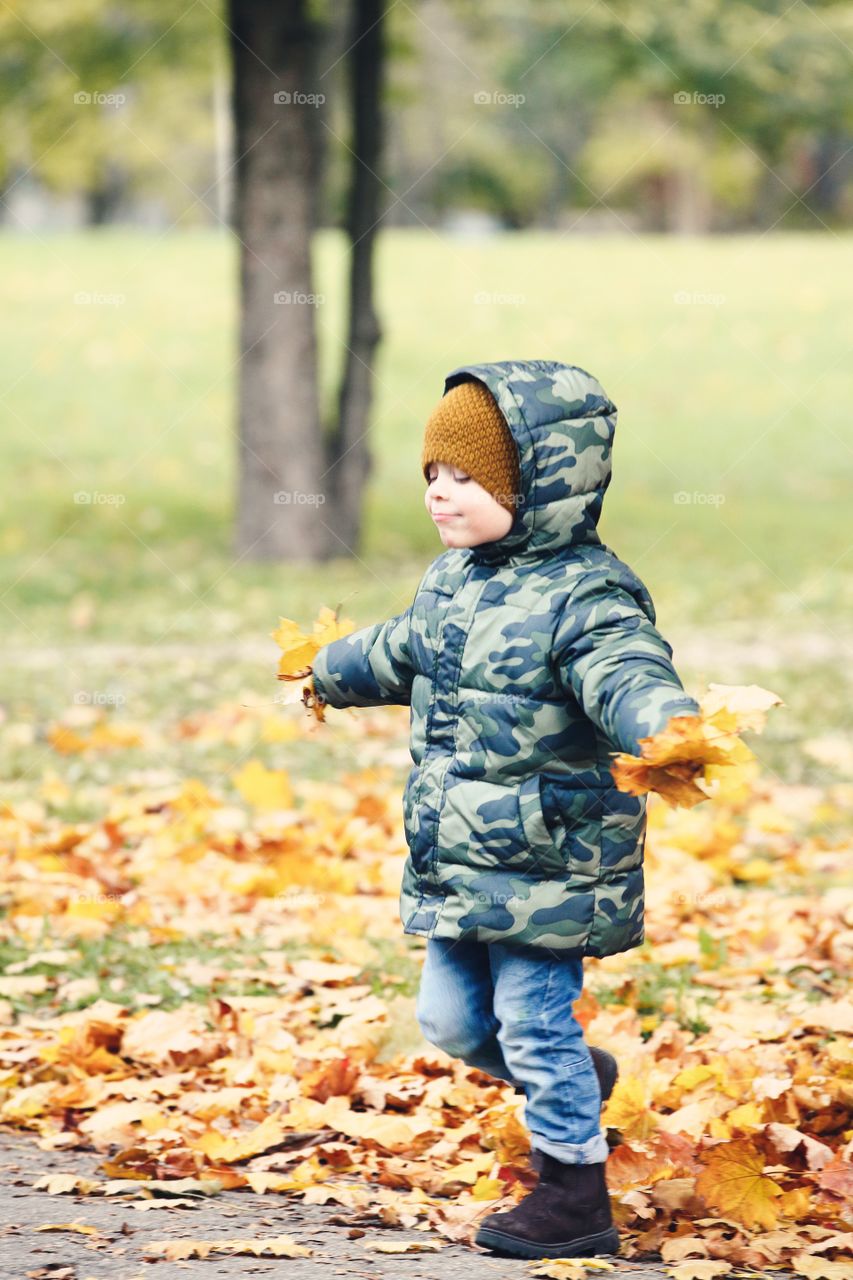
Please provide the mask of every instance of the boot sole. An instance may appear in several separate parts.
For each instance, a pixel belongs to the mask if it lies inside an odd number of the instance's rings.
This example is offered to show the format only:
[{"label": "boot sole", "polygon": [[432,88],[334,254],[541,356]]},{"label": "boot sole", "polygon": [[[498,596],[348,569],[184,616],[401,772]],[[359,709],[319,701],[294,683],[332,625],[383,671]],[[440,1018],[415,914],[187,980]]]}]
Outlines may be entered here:
[{"label": "boot sole", "polygon": [[539,1244],[487,1227],[481,1227],[475,1237],[475,1244],[519,1257],[533,1259],[543,1258],[586,1257],[618,1253],[620,1246],[619,1236],[615,1227],[593,1235],[573,1239],[564,1243]]}]

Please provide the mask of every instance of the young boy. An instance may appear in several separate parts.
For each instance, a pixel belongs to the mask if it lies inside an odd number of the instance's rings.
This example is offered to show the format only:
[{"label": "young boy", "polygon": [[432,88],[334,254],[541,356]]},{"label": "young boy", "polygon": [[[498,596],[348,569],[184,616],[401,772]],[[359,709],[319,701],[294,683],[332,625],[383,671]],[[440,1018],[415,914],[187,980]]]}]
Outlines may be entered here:
[{"label": "young boy", "polygon": [[408,610],[322,647],[312,668],[315,694],[333,707],[410,704],[412,767],[402,805],[409,851],[399,901],[404,932],[428,938],[417,1011],[425,1037],[449,1053],[522,1089],[539,1183],[514,1209],[484,1218],[475,1241],[491,1249],[528,1258],[606,1255],[619,1250],[604,1173],[608,1149],[599,1111],[616,1075],[612,1057],[589,1049],[571,1007],[582,991],[584,956],[604,957],[643,943],[645,799],[617,791],[608,763],[616,751],[639,754],[638,738],[663,730],[671,716],[700,713],[671,664],[672,648],[655,628],[655,609],[644,583],[600,540],[596,528],[610,474],[617,410],[596,379],[579,367],[534,359],[464,366],[447,375],[443,397],[427,422],[421,460],[427,485],[426,504],[446,548],[428,568]]}]

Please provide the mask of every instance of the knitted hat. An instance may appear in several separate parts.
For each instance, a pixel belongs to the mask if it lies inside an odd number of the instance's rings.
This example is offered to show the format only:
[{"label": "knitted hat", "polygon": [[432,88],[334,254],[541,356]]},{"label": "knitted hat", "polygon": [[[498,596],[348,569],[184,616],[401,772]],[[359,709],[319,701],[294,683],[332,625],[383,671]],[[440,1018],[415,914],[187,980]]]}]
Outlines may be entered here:
[{"label": "knitted hat", "polygon": [[514,512],[520,489],[520,472],[518,450],[510,429],[493,396],[481,381],[467,379],[447,391],[431,414],[426,424],[421,463],[425,479],[429,480],[428,470],[431,462],[444,462],[462,469],[492,495],[499,504]]}]

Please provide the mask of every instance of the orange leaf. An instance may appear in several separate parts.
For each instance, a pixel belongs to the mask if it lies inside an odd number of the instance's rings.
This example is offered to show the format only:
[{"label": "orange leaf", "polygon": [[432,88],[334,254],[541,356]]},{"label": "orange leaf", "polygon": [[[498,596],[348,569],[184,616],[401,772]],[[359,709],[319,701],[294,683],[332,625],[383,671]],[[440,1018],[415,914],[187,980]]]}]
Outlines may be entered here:
[{"label": "orange leaf", "polygon": [[762,730],[768,708],[783,703],[777,695],[758,686],[727,686],[714,684],[701,701],[701,714],[671,716],[662,731],[639,739],[641,756],[621,752],[615,756],[611,768],[617,789],[637,796],[653,789],[671,806],[692,807],[710,796],[697,783],[714,781],[718,769],[742,771],[755,757],[738,735],[743,730]]}]

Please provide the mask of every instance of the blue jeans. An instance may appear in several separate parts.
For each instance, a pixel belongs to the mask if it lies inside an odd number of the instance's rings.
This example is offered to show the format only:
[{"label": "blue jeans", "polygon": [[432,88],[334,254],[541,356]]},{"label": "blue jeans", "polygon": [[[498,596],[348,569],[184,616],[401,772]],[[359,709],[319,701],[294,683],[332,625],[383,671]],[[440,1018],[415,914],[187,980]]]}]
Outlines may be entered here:
[{"label": "blue jeans", "polygon": [[416,1007],[418,1021],[427,1040],[470,1065],[513,1084],[522,1083],[526,1094],[525,1121],[531,1133],[531,1146],[566,1163],[588,1164],[606,1161],[609,1149],[600,1123],[601,1091],[592,1058],[572,1008],[583,986],[583,963],[580,957],[563,956],[546,948],[514,947],[506,944],[429,938]]}]

